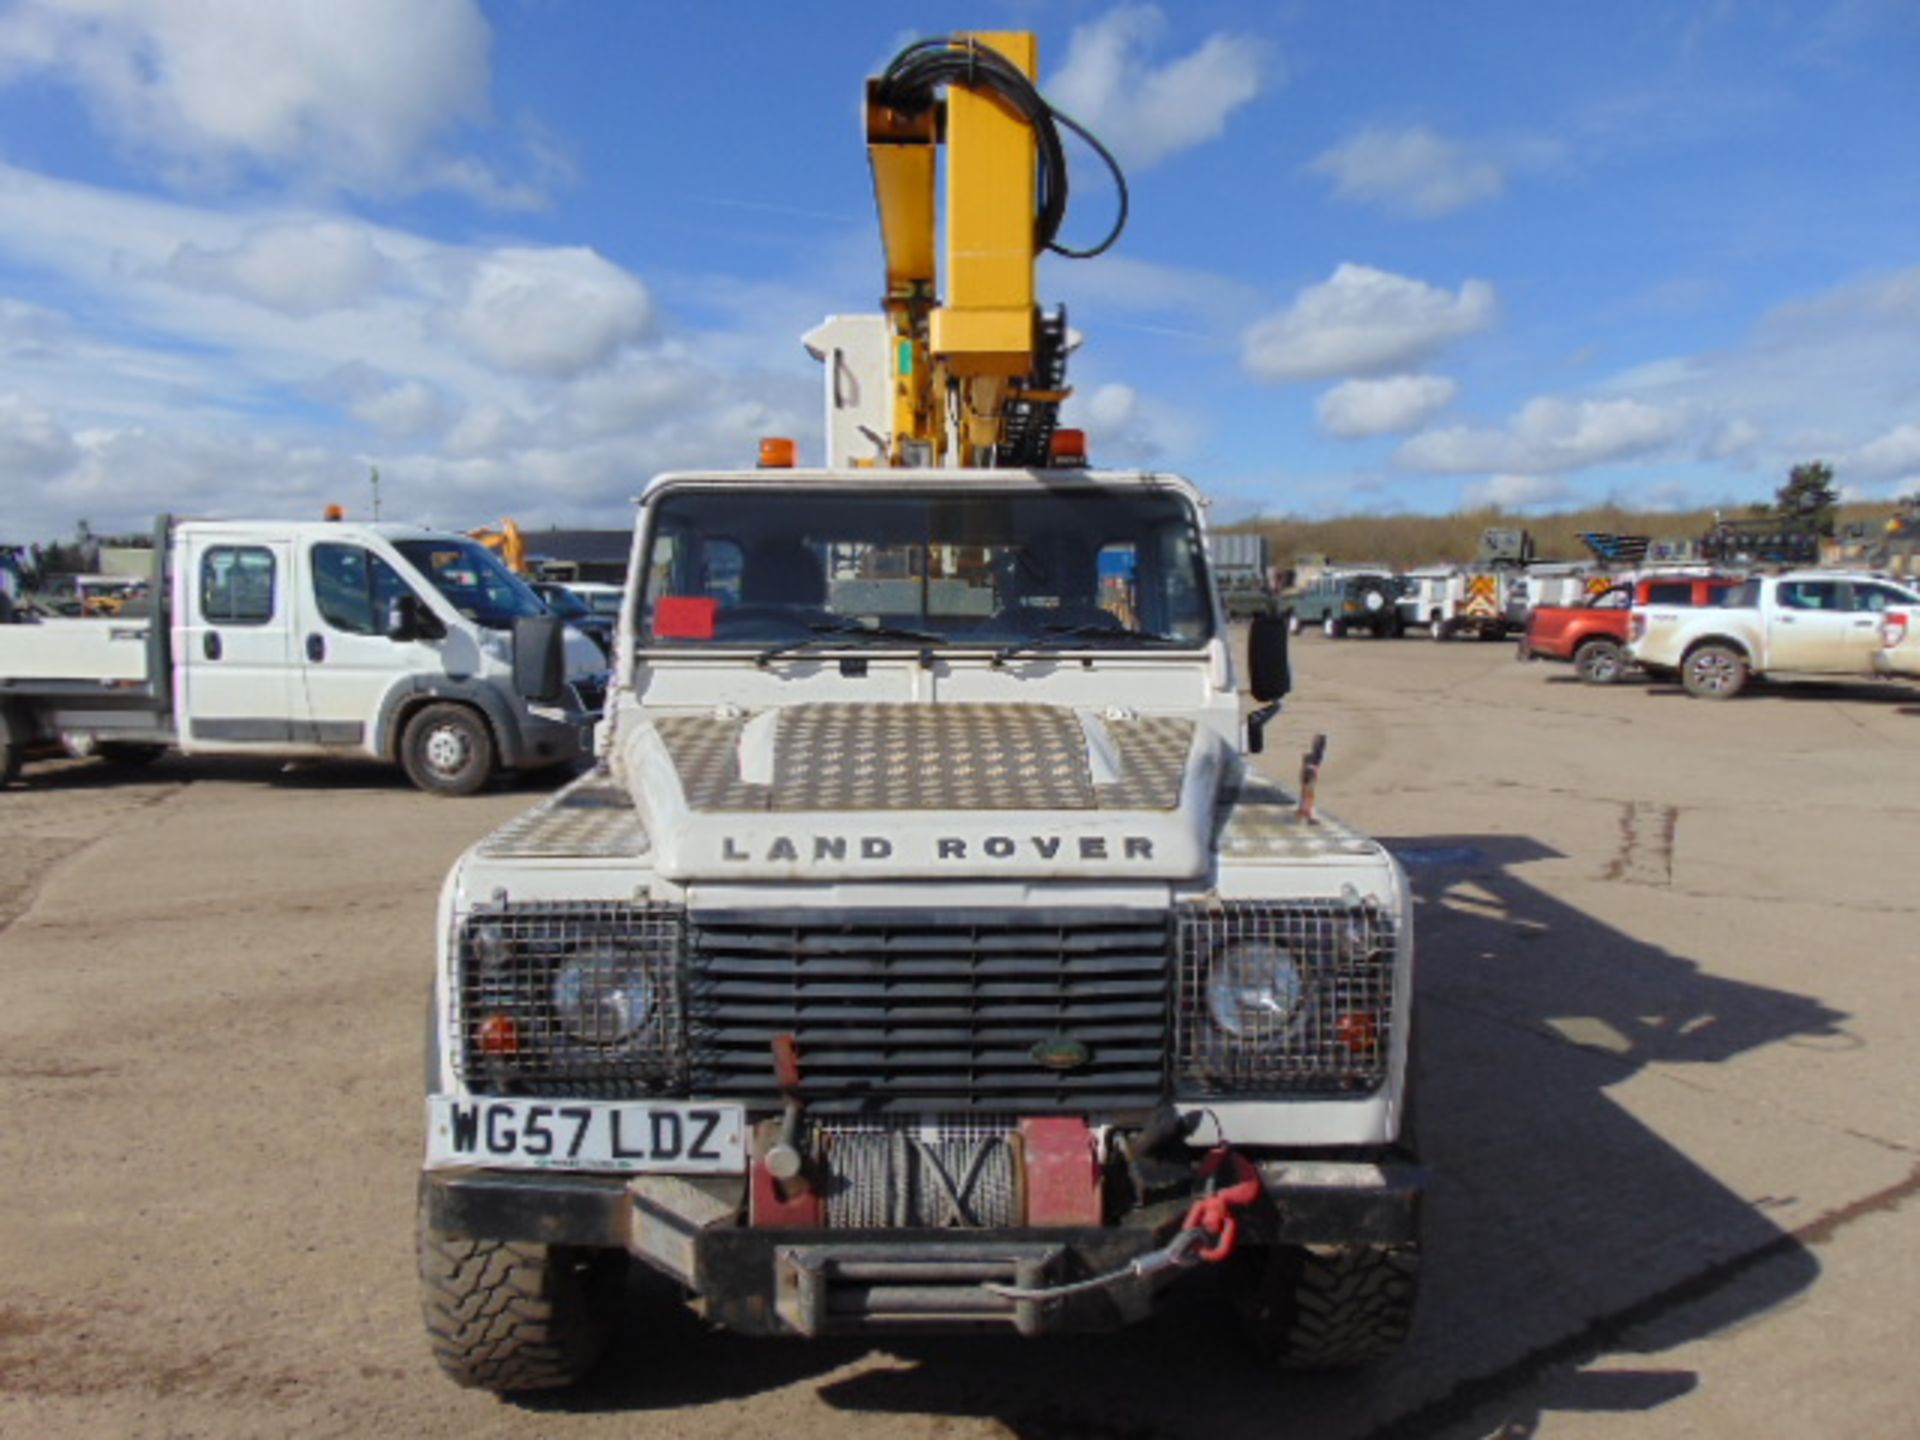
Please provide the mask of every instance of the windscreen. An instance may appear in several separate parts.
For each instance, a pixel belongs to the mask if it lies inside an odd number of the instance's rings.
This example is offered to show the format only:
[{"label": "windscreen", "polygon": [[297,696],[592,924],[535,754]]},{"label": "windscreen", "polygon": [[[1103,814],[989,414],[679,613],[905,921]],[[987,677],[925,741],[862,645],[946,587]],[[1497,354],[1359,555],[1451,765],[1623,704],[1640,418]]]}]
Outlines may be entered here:
[{"label": "windscreen", "polygon": [[1188,502],[1169,492],[1100,490],[1008,491],[983,487],[971,493],[879,494],[842,491],[674,490],[656,500],[641,622],[643,645],[780,645],[821,635],[852,642],[1005,646],[1037,641],[1115,650],[1194,646],[1212,635],[1211,601],[1198,528]]},{"label": "windscreen", "polygon": [[512,573],[487,548],[471,540],[449,538],[432,540],[400,540],[395,547],[465,618],[490,629],[511,629],[516,618],[547,613],[543,604],[528,585]]}]

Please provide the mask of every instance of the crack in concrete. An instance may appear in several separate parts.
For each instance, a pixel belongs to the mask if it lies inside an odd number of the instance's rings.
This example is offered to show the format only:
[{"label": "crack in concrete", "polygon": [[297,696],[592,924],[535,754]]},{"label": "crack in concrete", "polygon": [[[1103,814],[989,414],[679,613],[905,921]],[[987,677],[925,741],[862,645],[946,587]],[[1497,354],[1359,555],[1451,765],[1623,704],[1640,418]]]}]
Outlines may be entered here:
[{"label": "crack in concrete", "polygon": [[138,816],[162,807],[186,792],[192,781],[179,781],[157,788],[153,793],[130,795],[125,810],[116,809],[103,816],[103,828],[97,833],[76,841],[27,878],[7,900],[18,902],[12,909],[0,908],[0,938],[33,913],[46,886],[55,877],[109,839],[124,832],[112,822],[126,815]]}]

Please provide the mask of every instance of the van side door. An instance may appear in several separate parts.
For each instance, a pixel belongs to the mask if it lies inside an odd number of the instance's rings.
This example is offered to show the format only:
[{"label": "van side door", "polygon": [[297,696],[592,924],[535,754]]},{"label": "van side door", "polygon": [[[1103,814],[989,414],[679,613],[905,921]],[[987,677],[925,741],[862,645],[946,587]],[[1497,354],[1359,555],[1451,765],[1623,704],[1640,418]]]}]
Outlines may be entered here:
[{"label": "van side door", "polygon": [[180,742],[188,752],[278,750],[292,743],[295,715],[304,708],[293,661],[291,594],[291,546],[282,539],[222,533],[194,536],[188,541],[185,572],[178,585],[186,605],[176,632],[175,658],[179,670]]}]

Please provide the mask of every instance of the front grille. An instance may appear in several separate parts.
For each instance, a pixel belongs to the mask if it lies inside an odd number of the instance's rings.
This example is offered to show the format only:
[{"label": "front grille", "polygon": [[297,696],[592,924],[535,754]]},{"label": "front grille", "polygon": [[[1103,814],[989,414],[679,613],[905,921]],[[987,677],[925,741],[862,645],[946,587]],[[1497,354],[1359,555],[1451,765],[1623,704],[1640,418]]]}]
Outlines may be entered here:
[{"label": "front grille", "polygon": [[696,913],[688,928],[688,1004],[691,1080],[698,1093],[773,1105],[780,1101],[770,1048],[775,1035],[792,1034],[798,1045],[802,1095],[812,1111],[827,1113],[1087,1112],[1149,1108],[1166,1094],[1170,951],[1166,915],[1112,910],[929,911],[749,911]]},{"label": "front grille", "polygon": [[453,1045],[461,1078],[482,1093],[617,1098],[683,1090],[685,1084],[682,977],[678,962],[683,913],[678,907],[606,902],[535,902],[476,906],[458,928]]},{"label": "front grille", "polygon": [[[1348,1094],[1370,1092],[1383,1083],[1391,1050],[1396,929],[1392,915],[1374,902],[1351,895],[1341,900],[1227,903],[1183,907],[1177,921],[1180,977],[1177,1012],[1178,1089],[1182,1095],[1268,1093]],[[1292,1008],[1235,1010],[1242,1034],[1224,1032],[1210,1011],[1209,988],[1237,956],[1270,952],[1275,946],[1288,952],[1301,982]]]}]

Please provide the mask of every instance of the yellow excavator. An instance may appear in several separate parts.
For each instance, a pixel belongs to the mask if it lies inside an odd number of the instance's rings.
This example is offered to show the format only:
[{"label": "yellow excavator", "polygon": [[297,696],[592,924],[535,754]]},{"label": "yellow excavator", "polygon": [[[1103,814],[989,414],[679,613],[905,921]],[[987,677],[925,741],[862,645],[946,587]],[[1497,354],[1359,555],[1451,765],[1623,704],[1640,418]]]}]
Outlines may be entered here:
[{"label": "yellow excavator", "polygon": [[522,532],[513,518],[504,518],[494,527],[482,527],[467,532],[469,536],[496,553],[512,573],[523,576],[527,574],[526,548]]},{"label": "yellow excavator", "polygon": [[[830,366],[830,464],[905,467],[1036,467],[1078,460],[1073,439],[1056,434],[1070,340],[1063,308],[1044,314],[1036,303],[1035,261],[1045,251],[1084,259],[1108,250],[1126,223],[1127,193],[1120,167],[1095,137],[1049,104],[1036,87],[1037,44],[1030,32],[979,32],[922,40],[907,47],[867,86],[864,122],[887,267],[883,316],[836,316],[807,337],[808,349]],[[1062,128],[1079,135],[1109,166],[1119,207],[1108,235],[1090,248],[1074,250],[1058,238],[1069,194]],[[946,150],[943,258],[936,196],[939,150]],[[870,380],[885,375],[884,393]]]}]

